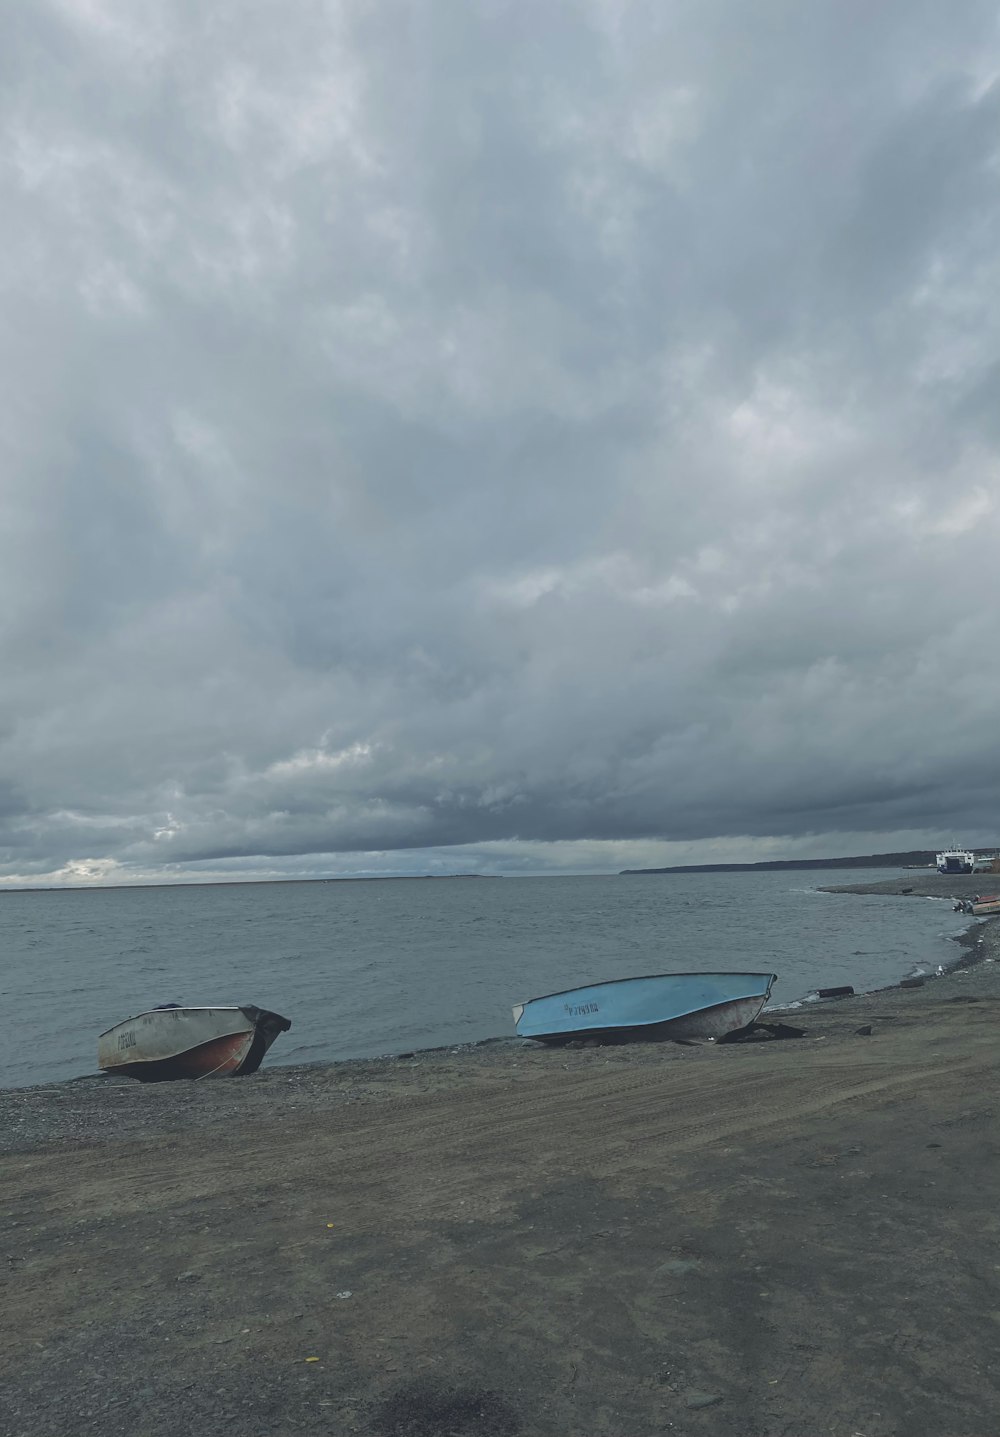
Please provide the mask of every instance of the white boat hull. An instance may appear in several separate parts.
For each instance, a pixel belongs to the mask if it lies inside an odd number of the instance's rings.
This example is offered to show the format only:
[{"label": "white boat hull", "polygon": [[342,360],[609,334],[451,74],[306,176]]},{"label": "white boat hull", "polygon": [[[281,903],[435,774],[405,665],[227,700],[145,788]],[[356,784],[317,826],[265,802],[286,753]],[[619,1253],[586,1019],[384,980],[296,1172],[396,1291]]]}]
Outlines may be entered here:
[{"label": "white boat hull", "polygon": [[290,1022],[276,1014],[248,1005],[221,1007],[168,1007],[151,1010],[122,1022],[103,1033],[98,1040],[98,1062],[100,1069],[146,1081],[242,1075],[255,1071],[278,1033],[289,1029]]}]

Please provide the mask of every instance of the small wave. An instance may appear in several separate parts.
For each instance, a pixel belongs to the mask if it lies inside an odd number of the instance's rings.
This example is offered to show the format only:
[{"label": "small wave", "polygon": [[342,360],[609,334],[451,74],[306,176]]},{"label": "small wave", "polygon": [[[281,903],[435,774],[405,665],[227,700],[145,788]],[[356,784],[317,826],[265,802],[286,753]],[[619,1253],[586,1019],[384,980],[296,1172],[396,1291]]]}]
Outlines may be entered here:
[{"label": "small wave", "polygon": [[287,1063],[308,1054],[329,1052],[329,1044],[325,1043],[316,1043],[312,1044],[301,1044],[290,1049],[285,1049],[280,1055],[276,1053],[273,1060],[279,1058],[283,1062]]}]

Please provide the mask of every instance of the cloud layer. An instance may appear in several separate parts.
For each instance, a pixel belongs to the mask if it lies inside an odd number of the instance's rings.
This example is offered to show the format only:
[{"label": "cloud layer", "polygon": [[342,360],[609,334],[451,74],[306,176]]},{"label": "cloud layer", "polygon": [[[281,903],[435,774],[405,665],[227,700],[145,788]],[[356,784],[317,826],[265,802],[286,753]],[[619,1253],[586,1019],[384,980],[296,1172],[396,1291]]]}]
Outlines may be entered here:
[{"label": "cloud layer", "polygon": [[307,3],[292,8],[223,0],[42,0],[0,16],[3,377],[0,578],[0,876],[104,876],[185,871],[312,872],[311,854],[382,855],[371,867],[424,867],[423,849],[506,855],[505,865],[618,862],[629,845],[743,843],[748,858],[839,834],[998,837],[1000,669],[995,662],[1000,418],[1000,41],[994,5],[723,3]]}]

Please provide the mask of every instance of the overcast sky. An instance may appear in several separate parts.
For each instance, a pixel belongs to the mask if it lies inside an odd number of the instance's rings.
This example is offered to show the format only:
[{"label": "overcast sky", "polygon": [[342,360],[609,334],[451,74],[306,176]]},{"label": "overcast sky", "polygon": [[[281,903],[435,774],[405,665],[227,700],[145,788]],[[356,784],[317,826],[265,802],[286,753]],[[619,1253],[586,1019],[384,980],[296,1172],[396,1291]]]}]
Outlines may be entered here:
[{"label": "overcast sky", "polygon": [[119,882],[154,877],[470,871],[555,872],[1000,841],[1000,32],[994,0],[760,0],[405,0],[37,0],[0,9],[0,367],[0,882]]}]

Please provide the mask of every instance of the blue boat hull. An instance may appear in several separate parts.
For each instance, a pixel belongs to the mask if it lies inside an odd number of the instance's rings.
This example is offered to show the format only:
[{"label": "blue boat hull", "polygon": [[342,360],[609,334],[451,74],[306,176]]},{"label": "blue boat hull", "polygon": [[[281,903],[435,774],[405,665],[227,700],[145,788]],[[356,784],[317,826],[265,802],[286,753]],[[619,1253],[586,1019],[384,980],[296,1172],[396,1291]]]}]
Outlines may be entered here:
[{"label": "blue boat hull", "polygon": [[548,1042],[567,1041],[585,1036],[610,1040],[690,1038],[718,1038],[745,1027],[756,1019],[768,998],[776,975],[763,973],[717,972],[655,975],[623,979],[586,986],[534,999],[513,1008],[517,1035]]}]

